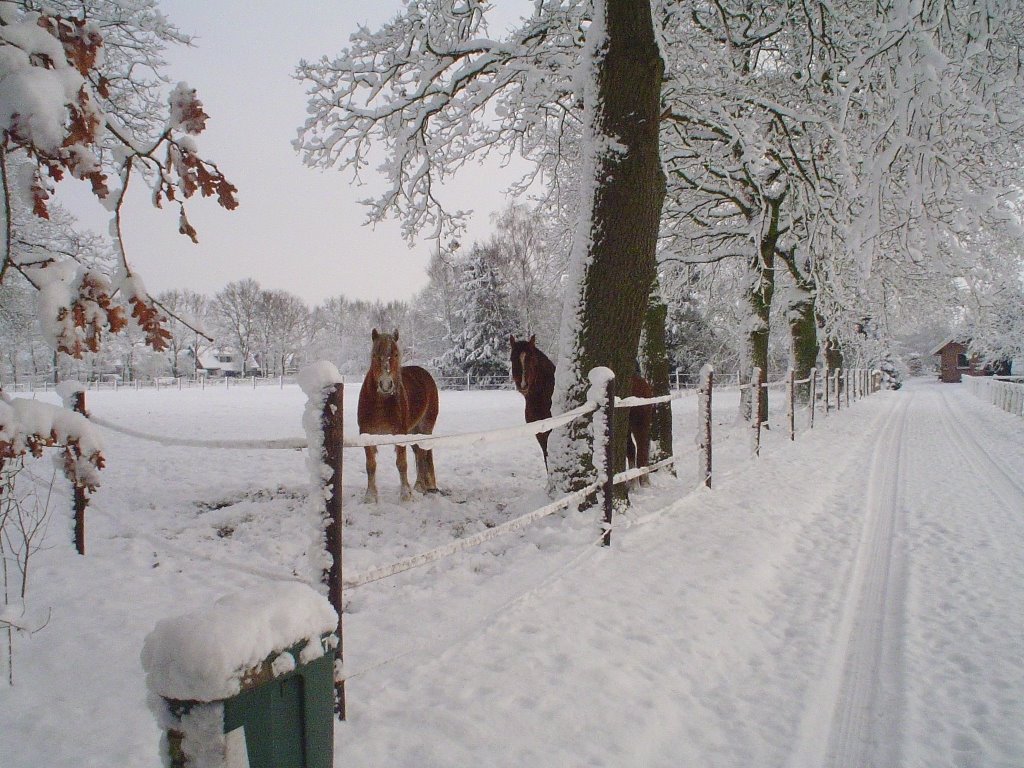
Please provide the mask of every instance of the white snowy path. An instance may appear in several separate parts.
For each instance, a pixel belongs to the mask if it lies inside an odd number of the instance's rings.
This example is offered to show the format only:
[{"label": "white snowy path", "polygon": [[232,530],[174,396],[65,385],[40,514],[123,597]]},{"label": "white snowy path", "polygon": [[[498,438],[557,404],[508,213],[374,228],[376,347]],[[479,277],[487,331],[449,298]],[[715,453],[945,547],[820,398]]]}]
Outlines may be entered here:
[{"label": "white snowy path", "polygon": [[[918,380],[831,414],[790,444],[777,413],[759,459],[747,461],[744,437],[730,433],[729,396],[720,398],[714,489],[694,491],[693,398],[674,403],[677,450],[686,452],[679,479],[660,476],[618,523],[610,550],[592,546],[599,532],[593,515],[553,516],[515,536],[347,594],[345,642],[349,720],[335,729],[338,768],[464,766],[733,768],[1024,767],[1024,422],[971,397],[965,387]],[[0,768],[158,765],[158,729],[148,709],[138,653],[154,623],[276,574],[303,573],[305,471],[301,454],[160,449],[106,432],[109,466],[90,515],[88,557],[70,555],[66,527],[55,524],[31,585],[30,605],[53,610],[50,624],[36,635],[16,641],[15,688],[0,687]],[[358,460],[346,465],[346,563],[360,571],[494,525],[540,504],[544,468],[531,438],[492,453],[470,448],[436,457],[450,495],[398,506],[394,467],[381,454],[381,505],[360,505],[364,477]],[[232,438],[294,435],[302,402],[297,393],[96,393],[89,405],[97,414],[153,433]],[[516,393],[443,393],[441,432],[486,429],[520,423],[522,402]]]},{"label": "white snowy path", "polygon": [[[1024,541],[1021,423],[930,383],[879,396],[802,439],[800,447],[783,446],[710,492],[697,493],[656,513],[617,537],[614,549],[595,552],[511,608],[481,632],[432,656],[395,666],[368,685],[351,684],[352,720],[338,731],[339,758],[342,765],[759,766],[1024,766],[1024,686],[1021,546]],[[813,459],[797,480],[791,463]]]}]

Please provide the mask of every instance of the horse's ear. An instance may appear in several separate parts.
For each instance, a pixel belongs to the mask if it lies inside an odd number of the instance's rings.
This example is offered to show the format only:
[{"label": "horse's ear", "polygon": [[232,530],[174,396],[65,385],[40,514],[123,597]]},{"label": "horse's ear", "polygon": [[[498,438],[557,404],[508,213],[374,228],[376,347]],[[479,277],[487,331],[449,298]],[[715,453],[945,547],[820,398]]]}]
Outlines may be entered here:
[{"label": "horse's ear", "polygon": [[399,338],[399,330],[396,328],[393,333],[393,339],[397,342]]},{"label": "horse's ear", "polygon": [[510,346],[514,347],[516,340],[514,334],[510,334],[509,339]]},{"label": "horse's ear", "polygon": [[531,335],[531,336],[529,340],[529,344],[531,348],[535,348],[536,335]]}]

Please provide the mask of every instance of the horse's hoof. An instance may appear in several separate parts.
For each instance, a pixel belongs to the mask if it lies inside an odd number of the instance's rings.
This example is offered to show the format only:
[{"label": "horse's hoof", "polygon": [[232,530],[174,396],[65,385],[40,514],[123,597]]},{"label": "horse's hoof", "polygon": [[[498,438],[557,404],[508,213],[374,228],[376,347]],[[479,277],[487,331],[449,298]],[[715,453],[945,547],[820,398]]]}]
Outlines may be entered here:
[{"label": "horse's hoof", "polygon": [[363,503],[368,504],[374,503],[375,504],[379,502],[378,495],[374,493],[368,491],[364,494]]},{"label": "horse's hoof", "polygon": [[442,492],[436,487],[431,487],[433,488],[428,488],[422,493],[427,494],[434,494],[441,495]]},{"label": "horse's hoof", "polygon": [[407,501],[411,501],[414,497],[411,489],[406,488],[401,491],[401,499],[403,502]]}]

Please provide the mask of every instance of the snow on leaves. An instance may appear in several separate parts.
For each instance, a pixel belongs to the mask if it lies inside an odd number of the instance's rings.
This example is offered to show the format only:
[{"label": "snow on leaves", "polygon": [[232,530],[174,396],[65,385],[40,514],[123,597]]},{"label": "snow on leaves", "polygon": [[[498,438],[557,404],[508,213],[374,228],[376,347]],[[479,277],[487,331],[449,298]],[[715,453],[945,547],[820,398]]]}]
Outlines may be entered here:
[{"label": "snow on leaves", "polygon": [[[237,190],[214,164],[200,157],[193,138],[205,129],[208,117],[194,89],[181,82],[169,95],[166,124],[155,123],[152,116],[159,111],[153,84],[161,81],[159,56],[138,52],[147,48],[159,51],[164,43],[187,41],[156,12],[154,0],[136,0],[131,22],[126,21],[120,5],[100,3],[90,10],[90,20],[49,12],[37,13],[21,2],[0,2],[0,175],[9,219],[6,237],[0,237],[0,285],[9,270],[22,273],[40,292],[40,320],[55,350],[77,357],[98,349],[103,332],[116,333],[128,324],[128,310],[153,350],[165,349],[169,337],[163,316],[147,293],[132,289],[119,293],[134,278],[119,237],[121,208],[133,172],[152,186],[155,206],[168,199],[180,205],[179,231],[196,243],[198,234],[187,218],[183,202],[193,196],[212,197],[228,211],[237,207]],[[19,230],[14,212],[24,209],[46,220],[56,184],[68,175],[89,182],[94,196],[107,202],[118,226],[113,227],[118,262],[104,271],[124,276],[124,285],[114,284],[98,270],[81,266],[70,256],[39,266],[41,259],[18,250],[10,234]],[[121,189],[113,190],[108,181],[120,179]],[[151,70],[157,79],[147,79],[140,71]]]},{"label": "snow on leaves", "polygon": [[86,352],[98,352],[103,332],[116,333],[126,327],[127,321],[124,308],[114,302],[112,284],[106,276],[66,261],[50,263],[30,273],[40,292],[39,307],[40,323],[58,351],[79,358]]},{"label": "snow on leaves", "polygon": [[72,483],[91,492],[99,486],[99,472],[105,465],[101,441],[96,431],[83,415],[55,405],[25,398],[10,399],[0,394],[0,469],[9,460],[29,454],[40,458],[46,448],[62,448],[57,463]]},{"label": "snow on leaves", "polygon": [[[204,197],[216,197],[220,205],[229,210],[235,209],[238,204],[236,197],[237,188],[228,181],[215,165],[200,158],[190,140],[183,139],[176,141],[168,141],[164,170],[169,173],[162,176],[154,197],[154,204],[159,208],[163,198],[173,201],[178,199],[178,192],[185,199],[192,197],[198,191]],[[179,83],[170,96],[170,106],[169,131],[181,131],[190,136],[204,131],[208,117],[194,90],[185,83]],[[182,209],[178,231],[198,243],[196,230],[192,227]]]}]

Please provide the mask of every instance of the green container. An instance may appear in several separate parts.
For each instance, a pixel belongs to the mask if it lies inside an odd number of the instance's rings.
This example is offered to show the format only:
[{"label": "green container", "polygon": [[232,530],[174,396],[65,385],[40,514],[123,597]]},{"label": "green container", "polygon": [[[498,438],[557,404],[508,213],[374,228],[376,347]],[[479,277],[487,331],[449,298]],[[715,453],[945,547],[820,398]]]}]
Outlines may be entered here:
[{"label": "green container", "polygon": [[[282,674],[274,674],[273,664],[276,654],[242,676],[242,691],[227,699],[211,702],[166,700],[172,717],[172,725],[167,732],[171,768],[189,768],[194,764],[186,752],[206,748],[200,742],[205,740],[216,750],[224,749],[223,768],[333,768],[333,733],[334,713],[333,652],[329,647],[322,656]],[[199,721],[209,723],[218,718],[223,722],[218,730],[224,740],[204,738],[203,729],[187,723]],[[297,660],[304,646],[300,644],[287,651]],[[183,743],[187,739],[191,744],[186,748]]]},{"label": "green container", "polygon": [[[229,734],[239,728],[243,728],[249,768],[333,768],[333,733],[334,711],[333,654],[325,655],[286,674],[248,688],[224,703],[224,733]],[[297,659],[299,649],[295,647],[293,654]]]}]

